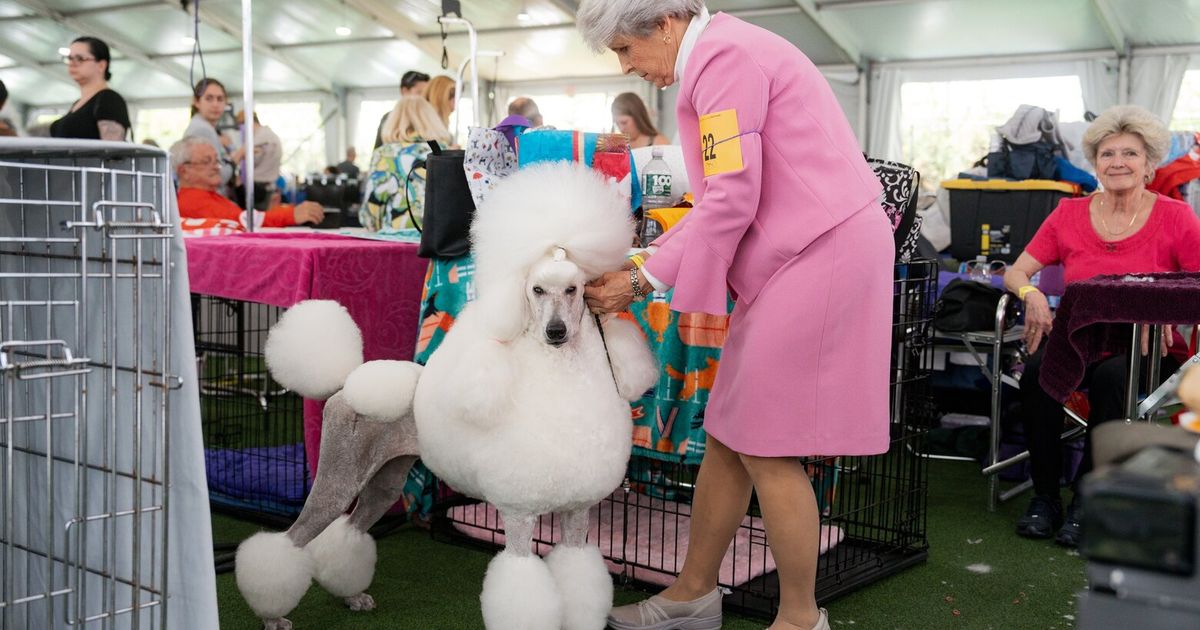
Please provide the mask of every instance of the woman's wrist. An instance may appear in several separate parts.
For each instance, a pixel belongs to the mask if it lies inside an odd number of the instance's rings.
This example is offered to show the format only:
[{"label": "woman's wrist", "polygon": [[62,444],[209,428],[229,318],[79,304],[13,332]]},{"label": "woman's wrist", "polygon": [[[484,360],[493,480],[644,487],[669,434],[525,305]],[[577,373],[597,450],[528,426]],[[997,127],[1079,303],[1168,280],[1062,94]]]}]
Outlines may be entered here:
[{"label": "woman's wrist", "polygon": [[1025,301],[1031,293],[1041,293],[1039,289],[1035,285],[1030,284],[1019,288],[1017,292],[1018,297],[1021,301]]}]

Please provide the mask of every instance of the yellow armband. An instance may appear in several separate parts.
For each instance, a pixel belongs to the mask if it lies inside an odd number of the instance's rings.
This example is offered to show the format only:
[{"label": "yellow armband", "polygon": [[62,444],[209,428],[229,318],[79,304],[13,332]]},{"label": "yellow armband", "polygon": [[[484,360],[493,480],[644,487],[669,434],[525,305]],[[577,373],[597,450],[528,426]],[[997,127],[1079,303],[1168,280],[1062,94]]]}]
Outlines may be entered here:
[{"label": "yellow armband", "polygon": [[1024,301],[1029,293],[1034,292],[1041,292],[1036,286],[1032,285],[1027,285],[1022,287],[1018,290],[1017,294],[1020,300]]}]

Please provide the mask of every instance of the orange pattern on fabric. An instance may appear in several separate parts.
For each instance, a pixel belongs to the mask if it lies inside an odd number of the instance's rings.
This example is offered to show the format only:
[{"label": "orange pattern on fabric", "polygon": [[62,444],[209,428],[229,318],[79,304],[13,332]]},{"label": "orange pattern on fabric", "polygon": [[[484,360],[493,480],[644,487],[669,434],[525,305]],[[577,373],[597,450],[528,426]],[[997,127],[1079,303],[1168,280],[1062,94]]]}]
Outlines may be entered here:
[{"label": "orange pattern on fabric", "polygon": [[677,397],[680,400],[690,400],[699,390],[711,391],[716,378],[719,362],[712,358],[706,358],[707,367],[685,373],[680,372],[670,365],[666,365],[666,372],[671,379],[682,381],[683,386]]}]

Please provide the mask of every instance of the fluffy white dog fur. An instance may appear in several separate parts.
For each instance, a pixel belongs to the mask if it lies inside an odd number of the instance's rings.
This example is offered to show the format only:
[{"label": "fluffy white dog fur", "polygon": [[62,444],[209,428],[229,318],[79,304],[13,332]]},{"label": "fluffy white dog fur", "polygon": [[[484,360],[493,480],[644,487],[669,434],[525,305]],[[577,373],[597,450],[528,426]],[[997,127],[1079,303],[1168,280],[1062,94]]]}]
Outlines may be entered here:
[{"label": "fluffy white dog fur", "polygon": [[[654,384],[659,371],[638,326],[611,316],[603,322],[603,335],[583,302],[583,284],[604,272],[621,268],[634,231],[628,208],[614,185],[591,171],[568,163],[527,168],[499,183],[477,211],[472,230],[478,298],[466,306],[428,363],[417,386],[414,409],[422,460],[440,477],[461,492],[496,504],[505,522],[507,549],[490,564],[481,600],[488,629],[603,629],[612,594],[611,582],[599,553],[584,552],[588,509],[622,483],[630,453],[632,425],[629,403]],[[565,532],[560,572],[551,572],[530,552],[533,527],[539,514],[562,512]]]},{"label": "fluffy white dog fur", "polygon": [[[408,471],[417,457],[416,428],[412,413],[412,401],[421,366],[405,361],[363,361],[362,336],[348,312],[334,301],[305,301],[290,308],[270,331],[265,351],[269,369],[280,384],[309,398],[326,399],[317,476],[301,514],[286,533],[258,534],[240,544],[236,559],[237,582],[240,592],[269,630],[284,630],[292,626],[285,616],[298,603],[314,577],[327,591],[341,598],[351,610],[373,610],[376,601],[365,592],[373,578],[376,559],[375,542],[366,531],[400,498]],[[352,514],[343,514],[354,503]]]}]

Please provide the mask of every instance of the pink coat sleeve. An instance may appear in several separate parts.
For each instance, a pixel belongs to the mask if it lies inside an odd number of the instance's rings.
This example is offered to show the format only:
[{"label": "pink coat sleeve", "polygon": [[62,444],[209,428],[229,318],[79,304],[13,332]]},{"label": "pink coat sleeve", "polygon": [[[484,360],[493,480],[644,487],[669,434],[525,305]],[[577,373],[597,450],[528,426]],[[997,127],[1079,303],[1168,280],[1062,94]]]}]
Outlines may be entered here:
[{"label": "pink coat sleeve", "polygon": [[[670,306],[677,311],[722,314],[727,312],[727,273],[743,236],[755,217],[761,192],[762,146],[760,134],[765,118],[769,92],[769,81],[752,58],[736,46],[727,46],[714,54],[695,70],[700,73],[689,101],[698,116],[732,109],[736,111],[742,156],[742,169],[706,177],[702,196],[690,213],[686,231],[676,225],[677,236],[665,239],[660,248],[647,263],[647,267],[656,278],[676,289]],[[699,138],[683,138],[685,151],[697,151]]]}]

